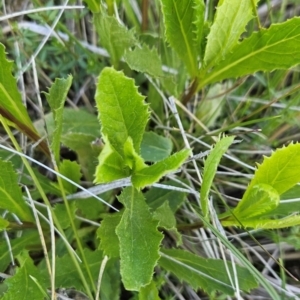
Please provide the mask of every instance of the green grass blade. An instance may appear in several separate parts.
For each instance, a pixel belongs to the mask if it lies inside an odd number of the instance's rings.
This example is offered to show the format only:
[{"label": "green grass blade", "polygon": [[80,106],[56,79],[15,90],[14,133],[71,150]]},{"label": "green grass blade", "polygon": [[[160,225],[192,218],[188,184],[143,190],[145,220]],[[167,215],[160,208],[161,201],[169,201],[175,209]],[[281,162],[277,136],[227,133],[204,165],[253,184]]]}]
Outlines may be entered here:
[{"label": "green grass blade", "polygon": [[228,149],[234,140],[234,136],[229,136],[223,138],[217,142],[215,146],[210,153],[204,163],[203,177],[203,181],[201,187],[200,197],[201,202],[201,206],[204,216],[207,217],[209,212],[208,197],[212,183],[220,161],[222,157]]}]

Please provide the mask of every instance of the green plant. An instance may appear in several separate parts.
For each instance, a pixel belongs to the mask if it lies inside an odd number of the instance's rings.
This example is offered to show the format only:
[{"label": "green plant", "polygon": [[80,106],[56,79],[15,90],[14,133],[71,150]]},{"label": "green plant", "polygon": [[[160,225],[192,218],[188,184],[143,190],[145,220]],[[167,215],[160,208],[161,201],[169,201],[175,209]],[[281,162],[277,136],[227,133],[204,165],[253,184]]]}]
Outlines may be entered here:
[{"label": "green plant", "polygon": [[[14,275],[4,281],[5,292],[2,299],[13,299],[19,295],[20,290],[25,291],[24,299],[55,298],[57,287],[64,287],[84,291],[89,299],[119,299],[121,285],[137,299],[160,299],[166,274],[170,273],[180,281],[184,281],[195,290],[201,289],[212,299],[229,295],[238,297],[261,284],[273,299],[281,298],[269,282],[225,236],[223,227],[233,227],[264,229],[277,229],[300,225],[300,218],[288,204],[280,201],[280,196],[296,187],[300,179],[299,163],[300,144],[292,143],[277,150],[259,165],[239,204],[230,208],[225,202],[226,212],[218,213],[212,203],[211,196],[215,189],[213,181],[221,160],[234,141],[234,136],[221,135],[213,137],[214,147],[209,150],[201,176],[185,131],[189,126],[182,111],[178,112],[175,104],[184,107],[199,90],[204,90],[210,85],[223,80],[248,75],[255,72],[290,68],[300,62],[297,45],[300,34],[300,20],[296,18],[263,29],[259,23],[258,32],[250,32],[248,37],[239,42],[256,9],[257,1],[220,1],[212,24],[204,19],[205,5],[202,0],[184,1],[161,0],[167,40],[172,48],[164,47],[160,57],[153,47],[155,38],[129,30],[113,15],[113,1],[107,1],[108,11],[96,1],[85,1],[93,13],[94,22],[102,43],[110,55],[111,67],[103,68],[97,81],[95,99],[99,119],[82,108],[77,111],[63,107],[72,83],[72,76],[56,80],[45,95],[51,111],[42,122],[33,124],[22,103],[15,79],[11,74],[12,64],[6,60],[4,46],[0,44],[0,120],[15,150],[2,146],[0,165],[0,207],[3,213],[0,219],[0,227],[7,239],[11,233],[11,257],[5,242],[0,244],[0,272],[4,272],[14,256],[19,264]],[[181,231],[197,227],[209,229],[238,261],[205,257],[184,249]],[[51,172],[57,176],[55,183],[28,161],[37,161],[25,155],[10,128],[14,127],[35,142],[53,166]],[[200,194],[195,192],[196,202],[191,206],[198,218],[190,223],[187,217],[177,225],[177,211],[186,203],[186,195],[190,190],[186,188],[186,165],[193,165],[201,181]],[[157,118],[179,127],[172,137],[177,149],[172,155],[172,140],[150,130],[146,131],[152,109]],[[81,176],[99,185],[101,198],[80,186]],[[61,143],[77,153],[78,161],[61,160],[60,152]],[[152,85],[149,89],[149,105],[135,83],[144,83],[145,77]],[[157,183],[177,170],[182,171],[176,180],[163,182],[165,191],[159,190]],[[159,96],[169,105],[174,118],[164,118]],[[164,62],[173,62],[178,71],[174,74],[162,71]],[[33,251],[43,251],[43,257],[33,261]],[[76,188],[82,189],[89,198],[81,200]],[[165,100],[164,92],[180,97],[181,103],[173,97]],[[116,197],[114,192],[116,183],[121,183],[117,187],[124,187]],[[12,238],[15,231],[23,231],[22,237]],[[25,168],[19,179],[15,171],[23,168]],[[189,79],[190,87],[185,92],[184,85]],[[46,134],[49,138],[49,143],[40,138]],[[134,71],[142,74],[133,80]],[[40,235],[41,245],[36,245]],[[100,131],[102,142],[98,142]],[[211,142],[211,136],[204,137]],[[24,186],[24,193],[18,184]],[[17,154],[13,159],[10,153]]]}]

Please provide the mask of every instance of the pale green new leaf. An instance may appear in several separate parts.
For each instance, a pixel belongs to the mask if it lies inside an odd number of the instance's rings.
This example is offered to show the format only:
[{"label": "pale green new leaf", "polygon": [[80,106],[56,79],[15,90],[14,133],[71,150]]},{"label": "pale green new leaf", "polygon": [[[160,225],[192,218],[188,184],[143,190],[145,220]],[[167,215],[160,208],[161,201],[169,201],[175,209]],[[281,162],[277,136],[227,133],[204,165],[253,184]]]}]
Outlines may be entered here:
[{"label": "pale green new leaf", "polygon": [[[286,147],[277,150],[269,157],[265,157],[263,163],[259,165],[257,170],[241,201],[233,211],[235,215],[244,226],[259,228],[272,228],[269,226],[276,226],[273,228],[279,228],[288,227],[288,224],[297,224],[298,218],[291,217],[275,220],[263,219],[264,215],[269,216],[271,212],[277,208],[279,204],[279,196],[293,187],[300,181],[300,144],[290,144]],[[233,225],[240,226],[239,222],[232,216],[231,216],[221,222],[225,226]],[[274,216],[279,213],[274,211]]]},{"label": "pale green new leaf", "polygon": [[60,145],[61,137],[63,122],[63,115],[64,105],[67,95],[72,83],[72,77],[70,74],[67,79],[61,79],[57,78],[54,83],[49,90],[49,93],[45,93],[48,102],[54,117],[54,130],[52,138],[51,147],[52,151],[53,151],[56,162],[58,163],[60,158]]},{"label": "pale green new leaf", "polygon": [[143,138],[141,145],[141,155],[145,161],[152,162],[157,162],[166,158],[170,155],[173,147],[172,141],[169,139],[165,137],[159,135],[154,132],[145,132]]},{"label": "pale green new leaf", "polygon": [[134,50],[130,51],[129,50],[125,52],[124,59],[131,69],[142,73],[146,73],[154,77],[161,77],[163,74],[162,69],[162,65],[161,60],[155,48],[151,49],[145,44],[141,47],[143,48],[136,47]]},{"label": "pale green new leaf", "polygon": [[300,144],[298,143],[294,144],[292,143],[287,146],[276,150],[270,157],[264,157],[262,164],[258,164],[258,167],[250,184],[247,189],[245,194],[243,198],[248,196],[248,194],[253,186],[263,183],[269,185],[275,189],[278,193],[280,195],[287,191],[297,184],[300,180]]},{"label": "pale green new leaf", "polygon": [[227,78],[245,76],[243,75],[252,74],[258,71],[272,71],[276,69],[288,69],[300,63],[300,53],[297,46],[300,42],[300,18],[293,18],[283,23],[271,25],[268,29],[262,29],[258,32],[253,33],[250,37],[246,39],[234,47],[231,52],[227,54],[223,61],[208,74],[203,75],[203,79],[201,82],[201,87],[214,82],[220,81]]},{"label": "pale green new leaf", "polygon": [[[11,300],[16,299],[20,300],[37,299],[44,299],[45,294],[47,294],[47,287],[49,286],[49,282],[47,282],[46,277],[38,271],[38,269],[34,266],[33,262],[29,256],[27,252],[23,252],[19,255],[18,260],[21,265],[17,270],[16,274],[12,277],[5,280],[5,282],[8,286],[8,290],[1,299],[6,300]],[[40,290],[38,286],[34,280],[38,282],[39,286],[44,289],[44,293]],[[34,279],[30,278],[31,275]]]},{"label": "pale green new leaf", "polygon": [[151,283],[144,287],[142,287],[140,291],[138,296],[138,300],[160,300],[159,294],[158,290],[154,281],[151,281]]},{"label": "pale green new leaf", "polygon": [[123,158],[113,149],[108,141],[106,141],[105,145],[99,156],[99,162],[96,168],[95,178],[94,183],[103,183],[127,177],[131,174],[129,167],[125,165]]},{"label": "pale green new leaf", "polygon": [[142,194],[132,187],[124,189],[118,200],[126,206],[120,223],[117,227],[116,232],[120,242],[121,274],[122,280],[124,285],[127,290],[133,290],[138,291],[144,286],[151,282],[154,268],[159,258],[158,250],[163,236],[157,229],[158,221],[153,220]]},{"label": "pale green new leaf", "polygon": [[101,226],[98,228],[97,233],[98,238],[100,238],[100,243],[98,248],[104,251],[102,252],[109,257],[120,257],[119,242],[116,232],[116,228],[120,222],[121,221],[122,213],[115,213],[113,214],[106,214],[101,222]]},{"label": "pale green new leaf", "polygon": [[204,217],[207,217],[209,212],[208,201],[208,197],[213,180],[217,169],[221,159],[232,143],[234,139],[234,136],[229,136],[223,138],[217,142],[215,146],[210,153],[204,163],[203,178],[200,195],[201,199],[201,206]]},{"label": "pale green new leaf", "polygon": [[133,174],[131,180],[134,187],[138,189],[143,188],[148,185],[150,185],[158,181],[162,177],[167,174],[178,169],[182,164],[188,157],[190,153],[190,149],[185,149],[174,154],[167,158],[152,165],[148,167],[148,166],[138,171]]},{"label": "pale green new leaf", "polygon": [[229,0],[221,0],[218,5],[213,24],[207,37],[207,43],[204,58],[205,69],[208,69],[213,66],[215,66],[227,55],[231,53],[231,49],[237,44],[240,37],[249,21],[253,18],[253,2],[257,3],[258,0],[253,1]]},{"label": "pale green new leaf", "polygon": [[115,17],[108,16],[103,12],[101,13],[94,14],[94,22],[95,26],[100,38],[100,42],[103,47],[107,50],[111,58],[112,64],[115,66],[117,66],[126,49],[127,49],[135,44],[135,39],[132,31],[130,31],[125,27],[119,23]]},{"label": "pale green new leaf", "polygon": [[105,68],[101,73],[98,80],[97,89],[95,98],[99,114],[99,118],[102,126],[102,132],[107,138],[114,150],[124,159],[124,145],[128,138],[131,137],[135,151],[138,155],[140,152],[140,146],[143,136],[146,124],[149,117],[149,112],[148,107],[144,102],[144,97],[138,93],[137,87],[134,84],[134,80],[126,77],[123,73],[117,71],[112,68]]},{"label": "pale green new leaf", "polygon": [[14,170],[11,163],[0,160],[0,171],[1,169],[0,178],[0,208],[5,209],[12,213],[14,213],[23,221],[29,221],[29,222],[34,220],[32,213],[29,206],[25,202],[23,198],[21,190],[18,184],[18,179],[17,175]]},{"label": "pale green new leaf", "polygon": [[237,207],[233,210],[234,216],[242,222],[246,219],[249,219],[260,216],[273,210],[279,205],[280,198],[278,192],[274,188],[269,185],[265,184],[258,184],[253,186],[252,186],[248,193],[247,192],[247,197],[243,197],[243,198],[239,203]]},{"label": "pale green new leaf", "polygon": [[10,223],[5,219],[1,217],[0,218],[0,232],[8,227]]},{"label": "pale green new leaf", "polygon": [[[230,283],[230,280],[227,273],[225,265],[223,260],[213,259],[206,259],[183,250],[171,249],[160,249],[161,257],[159,261],[159,265],[168,271],[171,272],[180,279],[188,283],[192,288],[196,290],[200,288],[209,294],[219,290],[227,295],[234,295],[234,290]],[[258,285],[251,273],[245,268],[236,265],[237,275],[239,283],[239,287],[241,290],[248,291]],[[231,262],[227,262],[228,268],[233,278],[234,275]]]},{"label": "pale green new leaf", "polygon": [[222,220],[221,222],[223,226],[232,226],[241,227],[241,223],[244,228],[265,229],[278,229],[296,226],[300,226],[300,217],[299,215],[293,216],[294,215],[279,219],[263,219],[265,218],[249,219],[241,220],[241,222],[240,223],[235,220],[234,221],[231,217],[230,219]]},{"label": "pale green new leaf", "polygon": [[200,53],[201,47],[202,31],[204,20],[204,14],[205,8],[203,0],[188,0],[184,1],[168,0],[161,0],[167,40],[177,53],[182,61],[184,62],[191,76],[194,77],[198,74],[198,56]]}]

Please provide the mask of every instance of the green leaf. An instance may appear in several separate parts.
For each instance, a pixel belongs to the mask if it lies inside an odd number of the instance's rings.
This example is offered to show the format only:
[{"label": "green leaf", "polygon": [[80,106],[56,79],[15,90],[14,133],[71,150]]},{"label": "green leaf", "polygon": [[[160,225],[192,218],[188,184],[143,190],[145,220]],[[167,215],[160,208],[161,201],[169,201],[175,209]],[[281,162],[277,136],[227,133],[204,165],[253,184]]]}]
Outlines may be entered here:
[{"label": "green leaf", "polygon": [[234,215],[243,223],[244,219],[249,219],[260,216],[273,210],[279,205],[280,200],[279,195],[276,190],[272,187],[266,184],[258,184],[253,186],[249,192],[248,191],[247,197],[243,197],[243,198],[239,203],[237,207],[233,211]]},{"label": "green leaf", "polygon": [[102,126],[102,134],[106,136],[112,147],[122,158],[125,158],[124,153],[124,145],[128,138],[131,137],[135,151],[138,155],[140,152],[140,146],[143,136],[146,124],[148,120],[149,116],[148,106],[144,102],[144,97],[138,93],[137,87],[134,84],[134,80],[128,78],[121,72],[116,71],[112,68],[105,68],[101,73],[98,80],[96,95],[95,97],[99,114],[99,118]]},{"label": "green leaf", "polygon": [[133,184],[135,188],[139,189],[158,181],[162,177],[167,174],[178,169],[182,164],[188,157],[190,153],[190,149],[184,149],[163,160],[156,163],[150,166],[145,168],[138,171],[133,174],[131,179]]},{"label": "green leaf", "polygon": [[67,95],[72,83],[72,77],[70,74],[67,79],[56,79],[54,83],[49,90],[49,93],[44,93],[50,106],[51,110],[53,114],[55,127],[52,138],[51,147],[52,151],[53,151],[56,162],[58,163],[60,158],[60,145],[63,122],[63,113],[64,105]]},{"label": "green leaf", "polygon": [[1,217],[0,218],[0,232],[8,227],[10,223],[5,219]]},{"label": "green leaf", "polygon": [[204,163],[203,178],[200,197],[201,197],[201,206],[204,216],[207,217],[209,212],[208,203],[208,197],[213,180],[219,164],[222,157],[228,149],[234,140],[234,136],[229,136],[221,139],[217,142],[215,146],[210,153]]},{"label": "green leaf", "polygon": [[168,201],[165,201],[161,206],[156,209],[153,215],[153,218],[159,221],[159,227],[162,227],[169,230],[171,229],[175,229],[176,225],[176,219],[173,212],[170,207]]},{"label": "green leaf", "polygon": [[[258,228],[272,228],[269,226],[276,226],[273,228],[279,228],[288,227],[288,224],[297,224],[298,218],[294,216],[275,220],[270,220],[266,218],[274,212],[273,216],[277,216],[280,211],[275,210],[279,205],[279,196],[293,187],[300,181],[300,144],[290,144],[286,147],[277,150],[269,157],[265,157],[263,163],[259,165],[257,170],[241,201],[233,211],[235,215],[244,226]],[[236,226],[240,226],[240,223],[236,221],[234,217],[231,216],[222,221],[222,225],[227,226],[233,225]]]},{"label": "green leaf", "polygon": [[104,147],[99,156],[99,163],[96,169],[95,179],[94,182],[97,183],[103,183],[127,177],[130,175],[130,171],[129,167],[125,165],[123,158],[112,148],[108,140],[107,140]]},{"label": "green leaf", "polygon": [[[183,250],[171,249],[161,249],[161,257],[159,261],[159,265],[168,271],[171,272],[181,280],[186,281],[192,288],[196,290],[199,288],[210,294],[216,291],[220,291],[228,295],[234,295],[234,290],[230,283],[224,262],[223,260],[213,259],[205,259]],[[237,275],[239,282],[239,288],[245,291],[247,291],[257,286],[255,279],[247,269],[236,265]],[[233,278],[234,276],[233,270],[231,262],[227,262],[228,267]]]},{"label": "green leaf", "polygon": [[[77,270],[74,268],[74,264],[69,254],[64,255],[66,256],[60,257],[56,257],[56,265],[55,280],[56,286],[67,288],[73,287],[77,290],[85,291],[85,290]],[[84,249],[84,254],[86,258],[88,266],[89,266],[91,274],[94,279],[98,278],[102,257],[102,252],[98,250],[92,251],[88,249]],[[82,264],[81,269],[85,277],[88,278],[88,274],[86,269],[85,264]],[[42,273],[46,273],[47,271],[44,267]]]},{"label": "green leaf", "polygon": [[159,258],[158,250],[163,236],[157,229],[158,222],[154,221],[149,211],[142,194],[130,186],[129,188],[125,188],[119,198],[119,201],[123,203],[125,208],[121,221],[116,230],[120,243],[121,271],[122,280],[126,289],[139,291],[144,286],[150,283],[153,275],[153,270]]},{"label": "green leaf", "polygon": [[1,172],[0,177],[0,208],[6,209],[12,213],[14,213],[23,221],[34,221],[34,218],[30,209],[23,198],[20,188],[17,183],[18,179],[17,175],[14,170],[11,163],[0,160],[0,168]]},{"label": "green leaf", "polygon": [[[79,184],[80,180],[80,179],[82,175],[80,171],[80,167],[76,161],[63,160],[61,164],[59,169],[61,174],[78,184]],[[63,179],[62,178],[63,185],[66,191],[71,194],[71,193],[75,193],[77,189],[78,188],[69,182]]]},{"label": "green leaf", "polygon": [[239,223],[232,219],[221,220],[222,225],[225,226],[232,226],[241,227],[241,224],[242,224],[244,228],[265,229],[278,229],[296,226],[300,226],[300,217],[299,215],[295,216],[292,215],[281,219],[267,219],[263,218],[249,219],[241,220],[241,223]]},{"label": "green leaf", "polygon": [[166,30],[166,36],[167,40],[177,53],[182,61],[184,62],[191,76],[194,77],[198,74],[198,55],[200,52],[200,41],[202,38],[202,30],[204,19],[204,14],[205,8],[203,0],[189,0],[185,1],[167,0],[161,0],[165,26]]},{"label": "green leaf", "polygon": [[[47,294],[47,287],[50,285],[47,281],[45,276],[40,273],[34,265],[33,262],[27,253],[23,252],[23,253],[19,255],[18,260],[21,266],[17,270],[16,274],[12,277],[5,280],[5,282],[8,286],[8,290],[1,299],[6,300],[11,300],[16,299],[20,300],[37,299],[44,299],[45,294]],[[44,289],[44,293],[40,290],[38,286],[35,282],[30,276],[34,278],[38,282],[39,286]]]},{"label": "green leaf", "polygon": [[105,268],[101,283],[100,295],[99,299],[104,300],[117,300],[121,299],[121,283],[120,272],[119,259],[109,259],[105,267]]},{"label": "green leaf", "polygon": [[[24,230],[26,231],[22,232],[22,237],[19,237],[14,239],[10,239],[12,253],[14,257],[18,255],[25,247],[28,249],[33,246],[35,245],[39,247],[40,250],[40,243],[39,236],[37,230]],[[6,241],[2,238],[0,241],[0,272],[4,272],[10,263],[11,263],[10,254]]]},{"label": "green leaf", "polygon": [[259,71],[272,71],[276,69],[288,69],[300,63],[300,53],[296,45],[298,45],[300,41],[300,18],[293,18],[283,23],[271,25],[268,29],[262,29],[258,32],[253,33],[250,37],[246,39],[233,48],[232,50],[216,68],[211,73],[203,75],[203,80],[201,83],[201,87],[214,82],[220,81],[227,78],[244,76]]},{"label": "green leaf", "polygon": [[[13,62],[7,60],[5,54],[5,49],[4,45],[0,43],[0,63],[1,67],[0,78],[0,106],[1,110],[3,109],[9,113],[17,120],[22,124],[23,124],[29,128],[33,131],[36,132],[36,131],[22,102],[20,94],[17,87],[17,82],[15,78],[11,73],[13,64]],[[6,117],[2,110],[1,113],[5,117]]]},{"label": "green leaf", "polygon": [[[226,103],[225,98],[226,91],[232,87],[232,84],[229,82],[222,84],[217,84],[211,85],[207,94],[205,98],[200,101],[197,105],[196,112],[196,116],[208,129],[217,125],[217,120],[222,114],[224,110],[224,104]],[[196,128],[197,132],[202,132],[202,128]]]},{"label": "green leaf", "polygon": [[41,142],[39,144],[40,148],[47,154],[49,154],[49,151],[47,145],[44,141],[40,141],[41,139],[33,125],[30,119],[26,109],[22,102],[21,96],[18,90],[17,85],[17,81],[13,76],[11,72],[13,63],[7,60],[5,54],[5,49],[4,45],[0,43],[0,64],[1,68],[0,77],[0,112],[3,117],[10,121],[10,125],[14,125],[21,131],[33,140]]},{"label": "green leaf", "polygon": [[[71,222],[69,218],[68,217],[68,213],[65,204],[61,203],[55,205],[54,209],[53,209],[57,219],[59,220],[61,228],[65,229],[71,226]],[[69,204],[70,210],[70,212],[73,218],[74,220],[75,218],[75,213],[77,209],[77,208],[74,201]]]},{"label": "green leaf", "polygon": [[98,13],[100,10],[100,2],[95,0],[83,0],[87,3],[88,7],[91,11],[91,12],[96,13]]},{"label": "green leaf", "polygon": [[95,161],[97,161],[99,154],[98,150],[93,149],[92,144],[95,140],[95,136],[87,134],[81,133],[74,133],[70,132],[70,133],[64,135],[61,140],[63,144],[72,150],[76,152],[82,171],[87,180],[93,181],[96,167]]},{"label": "green leaf", "polygon": [[153,132],[145,132],[143,138],[141,145],[141,155],[145,161],[152,162],[157,162],[166,158],[170,155],[173,147],[172,141],[169,139],[159,135]]},{"label": "green leaf", "polygon": [[154,77],[159,77],[163,76],[161,59],[160,58],[155,48],[151,49],[145,44],[141,47],[142,48],[136,47],[134,50],[130,51],[129,50],[125,52],[124,59],[131,69],[142,73],[146,73]]},{"label": "green leaf", "polygon": [[278,149],[269,157],[264,157],[262,164],[258,164],[258,167],[250,184],[247,189],[245,194],[243,198],[247,196],[253,186],[263,183],[269,185],[275,189],[278,193],[280,195],[287,191],[297,184],[300,180],[300,144],[298,143],[294,144],[292,143],[285,147]]},{"label": "green leaf", "polygon": [[[67,107],[63,109],[62,135],[62,139],[66,135],[70,133],[77,133],[91,135],[95,137],[99,137],[100,128],[97,116],[88,112],[84,109],[80,109],[76,110],[72,108],[67,108]],[[55,129],[54,116],[52,112],[46,114],[44,120],[40,120],[34,123],[37,129],[41,136],[48,134],[51,138]],[[44,126],[44,121],[46,122],[47,128],[47,132],[45,131]]]},{"label": "green leaf", "polygon": [[213,24],[207,37],[207,42],[204,59],[205,68],[207,69],[218,64],[220,60],[224,59],[227,55],[231,53],[232,48],[237,45],[239,39],[249,21],[253,18],[253,2],[257,3],[259,0],[251,1],[229,0],[221,0],[218,5]]},{"label": "green leaf", "polygon": [[116,68],[119,62],[125,51],[127,49],[135,44],[135,39],[132,31],[130,31],[125,27],[119,23],[117,19],[114,17],[107,16],[104,12],[100,13],[94,14],[94,22],[95,26],[100,38],[101,45],[107,50],[110,55],[112,63]]},{"label": "green leaf", "polygon": [[150,281],[152,282],[146,286],[141,288],[138,299],[141,300],[160,300],[159,294],[155,283],[154,281]]},{"label": "green leaf", "polygon": [[112,214],[106,214],[103,219],[101,223],[101,225],[97,231],[97,235],[100,240],[99,249],[103,250],[103,253],[109,257],[119,257],[120,255],[119,245],[119,241],[118,237],[116,233],[116,228],[119,223],[120,223],[122,215],[122,213],[114,213]]},{"label": "green leaf", "polygon": [[[187,195],[187,193],[181,192],[179,192],[175,190],[152,187],[150,190],[145,193],[145,196],[147,204],[154,210],[161,206],[165,201],[168,201],[170,207],[174,214],[175,213],[185,200]],[[183,186],[178,183],[170,180],[163,183],[167,185],[178,187],[182,187]]]},{"label": "green leaf", "polygon": [[173,235],[176,240],[177,246],[181,244],[182,244],[182,239],[180,234],[177,230],[176,223],[176,219],[174,215],[174,213],[171,209],[168,201],[165,201],[162,205],[155,210],[153,214],[153,218],[159,221],[159,225],[158,226],[172,232]]}]

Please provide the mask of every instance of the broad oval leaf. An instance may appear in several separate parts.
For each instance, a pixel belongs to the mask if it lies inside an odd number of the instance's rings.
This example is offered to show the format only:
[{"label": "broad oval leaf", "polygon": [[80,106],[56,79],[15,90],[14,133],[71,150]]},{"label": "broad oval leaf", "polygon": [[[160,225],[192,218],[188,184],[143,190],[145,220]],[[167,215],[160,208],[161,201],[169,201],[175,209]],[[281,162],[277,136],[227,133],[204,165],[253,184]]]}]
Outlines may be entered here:
[{"label": "broad oval leaf", "polygon": [[210,83],[220,81],[227,78],[238,77],[254,73],[258,71],[272,71],[276,69],[288,69],[300,63],[300,51],[298,51],[298,46],[300,42],[300,18],[294,18],[280,24],[273,24],[267,29],[262,29],[258,32],[253,33],[250,37],[246,39],[233,48],[219,65],[208,74],[203,74],[200,88]]},{"label": "broad oval leaf", "polygon": [[149,117],[149,112],[148,107],[144,102],[144,97],[138,93],[137,87],[134,84],[134,80],[126,77],[123,73],[117,71],[112,68],[104,68],[99,77],[97,87],[96,95],[95,97],[99,115],[99,117],[102,127],[102,133],[106,136],[112,147],[123,159],[125,158],[124,151],[124,145],[128,138],[131,137],[135,151],[139,154],[140,152],[140,146],[143,136],[146,124]]},{"label": "broad oval leaf", "polygon": [[125,208],[120,224],[116,227],[116,232],[120,242],[121,274],[124,285],[127,290],[132,290],[139,291],[143,286],[147,285],[151,282],[154,268],[159,258],[159,247],[163,236],[157,229],[158,221],[153,220],[148,207],[141,193],[132,187],[129,187],[124,189],[118,200],[123,203]]}]

